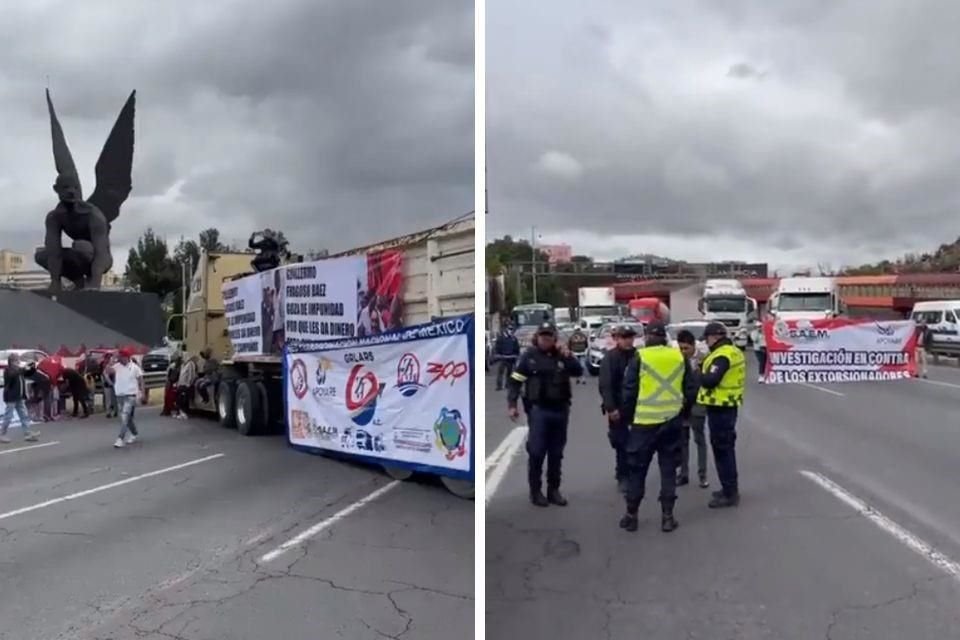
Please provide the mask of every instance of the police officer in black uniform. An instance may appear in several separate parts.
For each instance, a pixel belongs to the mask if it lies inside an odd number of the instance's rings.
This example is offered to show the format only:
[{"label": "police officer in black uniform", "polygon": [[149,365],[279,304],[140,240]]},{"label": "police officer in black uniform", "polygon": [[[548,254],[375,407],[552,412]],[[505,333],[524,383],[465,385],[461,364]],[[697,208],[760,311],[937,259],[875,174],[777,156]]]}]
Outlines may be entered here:
[{"label": "police officer in black uniform", "polygon": [[645,479],[652,459],[656,453],[660,474],[661,530],[669,533],[679,526],[673,512],[676,496],[676,471],[679,461],[681,421],[687,417],[693,404],[693,388],[689,381],[691,375],[690,366],[679,350],[668,345],[666,328],[661,322],[653,321],[645,326],[645,346],[637,351],[626,370],[624,384],[624,397],[627,407],[633,408],[627,445],[628,488],[626,494],[626,512],[620,521],[620,527],[631,532],[638,529],[638,509],[645,493]]},{"label": "police officer in black uniform", "polygon": [[[557,345],[557,331],[553,323],[544,323],[538,328],[535,345],[524,352],[517,361],[508,386],[508,409],[510,417],[515,420],[519,415],[517,404],[523,389],[525,407],[528,416],[529,428],[526,446],[528,454],[528,479],[531,503],[544,508],[550,504],[565,506],[568,500],[559,492],[561,477],[561,463],[566,442],[572,392],[571,377],[583,376],[583,367],[564,345]],[[547,461],[547,496],[542,493],[543,464]]]},{"label": "police officer in black uniform", "polygon": [[599,366],[599,390],[602,402],[601,411],[606,416],[608,424],[608,439],[615,452],[615,478],[620,492],[625,494],[627,490],[627,479],[626,446],[632,412],[625,406],[623,388],[625,370],[636,357],[634,342],[636,331],[628,325],[622,325],[614,328],[613,335],[616,341],[616,346],[606,352]]}]

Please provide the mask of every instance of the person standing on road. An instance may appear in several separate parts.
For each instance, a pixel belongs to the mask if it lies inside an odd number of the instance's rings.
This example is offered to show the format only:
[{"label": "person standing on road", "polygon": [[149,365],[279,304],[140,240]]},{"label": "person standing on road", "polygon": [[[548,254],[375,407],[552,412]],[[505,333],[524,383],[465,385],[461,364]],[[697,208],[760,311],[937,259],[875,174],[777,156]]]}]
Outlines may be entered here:
[{"label": "person standing on road", "polygon": [[700,388],[696,402],[705,406],[710,435],[710,443],[714,453],[714,460],[722,490],[714,492],[708,506],[712,508],[736,507],[739,503],[738,475],[735,449],[738,409],[742,405],[746,382],[745,359],[741,350],[734,345],[728,337],[726,328],[723,324],[712,322],[705,327],[704,336],[710,351],[703,361],[701,371]]},{"label": "person standing on road", "polygon": [[[586,364],[587,354],[589,347],[589,339],[583,330],[578,326],[568,338],[567,343],[569,350],[580,363],[582,369],[586,369]],[[582,375],[576,379],[576,384],[587,384],[586,380]]]},{"label": "person standing on road", "polygon": [[53,421],[53,383],[47,374],[35,363],[30,363],[24,370],[25,377],[31,381],[33,400],[38,405],[40,418],[45,422]]},{"label": "person standing on road", "polygon": [[[508,414],[514,421],[519,417],[518,401],[522,390],[529,423],[526,447],[528,454],[528,481],[531,501],[535,506],[545,507],[551,504],[566,506],[569,501],[560,493],[561,465],[567,437],[572,391],[570,378],[583,376],[583,367],[564,345],[557,345],[557,329],[550,322],[540,325],[536,334],[536,346],[530,348],[521,355],[511,376],[508,388]],[[543,467],[545,459],[547,464],[547,496],[542,493]]]},{"label": "person standing on road", "polygon": [[30,421],[26,407],[27,390],[24,372],[20,365],[20,357],[16,354],[11,354],[8,358],[3,374],[4,381],[3,398],[5,405],[5,410],[0,427],[0,442],[5,444],[12,442],[7,433],[15,411],[20,421],[24,435],[24,441],[33,442],[38,440],[39,432],[33,431],[29,429]]},{"label": "person standing on road", "polygon": [[68,386],[69,392],[73,400],[73,408],[72,417],[77,418],[82,407],[83,412],[83,419],[89,418],[91,411],[90,406],[88,401],[89,389],[86,381],[82,375],[74,369],[68,367],[63,369],[61,376]]},{"label": "person standing on road", "polygon": [[917,376],[926,379],[928,374],[927,350],[931,347],[932,343],[933,334],[925,320],[921,320],[917,326],[917,339],[915,351],[915,357],[917,365]]},{"label": "person standing on road", "polygon": [[[683,420],[681,426],[681,446],[676,486],[683,486],[689,484],[689,446],[691,431],[697,450],[697,466],[700,488],[709,488],[709,482],[707,478],[707,460],[708,454],[705,431],[706,409],[703,405],[694,402],[687,419]],[[689,368],[687,395],[695,398],[700,386],[700,362],[703,355],[697,351],[696,337],[688,330],[682,330],[677,333],[677,341],[680,350],[688,362]]]},{"label": "person standing on road", "polygon": [[112,365],[110,372],[112,376],[121,418],[121,429],[114,444],[114,448],[121,448],[137,441],[138,431],[134,421],[134,412],[137,402],[145,396],[143,374],[138,364],[132,360],[130,350],[124,348],[119,351],[118,361]]},{"label": "person standing on road", "polygon": [[762,321],[753,331],[752,339],[755,356],[758,364],[758,383],[763,384],[765,381],[765,374],[767,358],[767,350],[765,340],[765,335]]},{"label": "person standing on road", "polygon": [[185,362],[181,365],[179,376],[177,383],[177,399],[178,411],[175,417],[181,420],[187,420],[191,402],[193,398],[193,389],[199,374],[199,358],[195,355],[188,357]]},{"label": "person standing on road", "polygon": [[689,365],[679,350],[668,346],[666,327],[660,321],[652,321],[645,326],[645,346],[637,351],[626,371],[624,385],[624,397],[635,406],[627,443],[628,489],[626,495],[626,512],[620,521],[620,527],[631,532],[638,529],[638,508],[644,496],[646,475],[655,453],[660,471],[661,530],[668,533],[680,526],[673,514],[676,497],[676,474],[680,444],[680,423],[690,411],[692,388],[689,384]]},{"label": "person standing on road", "polygon": [[497,337],[494,344],[494,356],[497,361],[497,367],[496,390],[499,391],[503,390],[513,370],[516,360],[520,354],[520,344],[511,326],[507,325],[501,331]]},{"label": "person standing on road", "polygon": [[599,367],[599,390],[602,402],[601,411],[607,417],[608,439],[615,452],[615,477],[620,493],[626,494],[628,487],[626,452],[630,421],[629,412],[624,402],[623,386],[626,369],[636,357],[636,350],[634,343],[636,332],[632,327],[625,325],[614,328],[613,335],[616,341],[616,348],[606,351]]}]

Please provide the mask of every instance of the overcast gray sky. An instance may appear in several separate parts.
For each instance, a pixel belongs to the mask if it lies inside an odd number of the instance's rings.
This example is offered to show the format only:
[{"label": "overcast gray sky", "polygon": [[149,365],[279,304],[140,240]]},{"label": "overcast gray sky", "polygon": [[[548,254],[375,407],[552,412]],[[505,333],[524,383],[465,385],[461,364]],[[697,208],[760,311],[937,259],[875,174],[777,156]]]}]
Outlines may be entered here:
[{"label": "overcast gray sky", "polygon": [[[960,83],[954,82],[960,51],[960,3],[943,0],[776,0],[649,0],[645,2],[556,0],[547,10],[543,2],[490,0],[487,5],[487,137],[489,202],[488,235],[529,234],[535,224],[546,242],[567,240],[577,252],[605,258],[644,252],[694,260],[761,259],[777,265],[854,264],[911,251],[933,249],[960,236]],[[719,255],[705,234],[726,233]]]},{"label": "overcast gray sky", "polygon": [[3,63],[0,67],[0,183],[6,196],[0,222],[0,247],[30,252],[42,242],[43,217],[56,203],[49,123],[43,94],[47,79],[87,196],[95,186],[93,165],[129,91],[138,90],[134,190],[114,226],[115,270],[122,273],[128,248],[149,224],[173,242],[215,225],[226,239],[244,241],[251,232],[266,227],[283,229],[297,249],[344,249],[418,230],[463,214],[473,208],[474,88],[472,0],[291,0],[119,1],[0,0]]}]

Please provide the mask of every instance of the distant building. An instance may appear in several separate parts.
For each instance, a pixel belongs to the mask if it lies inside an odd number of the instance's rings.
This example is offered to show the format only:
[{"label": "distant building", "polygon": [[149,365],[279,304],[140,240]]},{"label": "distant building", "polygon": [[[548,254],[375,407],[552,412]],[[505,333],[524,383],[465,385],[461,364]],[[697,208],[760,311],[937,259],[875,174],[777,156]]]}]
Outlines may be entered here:
[{"label": "distant building", "polygon": [[573,256],[572,247],[567,244],[554,244],[552,245],[538,245],[537,249],[548,255],[549,264],[565,264],[570,262]]},{"label": "distant building", "polygon": [[[28,269],[27,255],[2,248],[0,252],[0,286],[11,288],[28,290],[35,289],[43,289],[49,287],[51,280],[48,272],[40,268]],[[103,277],[101,284],[101,289],[116,290],[124,289],[123,278],[112,272],[107,272]]]},{"label": "distant building", "polygon": [[625,274],[651,278],[694,277],[766,278],[768,273],[768,265],[764,263],[748,263],[740,261],[731,261],[704,263],[690,263],[671,260],[654,256],[633,256],[614,261],[614,273]]}]

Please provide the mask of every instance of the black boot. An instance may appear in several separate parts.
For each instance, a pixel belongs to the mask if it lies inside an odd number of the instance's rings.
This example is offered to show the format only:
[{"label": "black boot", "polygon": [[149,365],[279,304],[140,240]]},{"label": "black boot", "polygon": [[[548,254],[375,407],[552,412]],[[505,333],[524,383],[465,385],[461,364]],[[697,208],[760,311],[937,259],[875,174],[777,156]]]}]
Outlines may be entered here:
[{"label": "black boot", "polygon": [[684,486],[689,484],[689,477],[685,475],[678,475],[676,481],[676,486]]},{"label": "black boot", "polygon": [[637,514],[633,514],[627,513],[621,519],[619,523],[620,527],[629,532],[636,532],[638,528],[638,519]]},{"label": "black boot", "polygon": [[566,498],[561,494],[558,488],[549,488],[547,495],[547,499],[549,503],[559,506],[567,506],[568,502]]},{"label": "black boot", "polygon": [[706,475],[701,475],[699,478],[699,487],[705,489],[709,487],[709,482],[707,479]]},{"label": "black boot", "polygon": [[708,503],[708,507],[713,509],[737,507],[739,503],[739,493],[735,493],[731,495],[727,495],[721,492],[714,492],[712,500]]},{"label": "black boot", "polygon": [[547,498],[539,488],[535,489],[531,489],[530,494],[530,500],[533,505],[540,507],[545,507],[549,506],[549,502]]},{"label": "black boot", "polygon": [[665,533],[669,533],[681,525],[673,515],[673,506],[663,508],[663,513],[660,518],[660,530]]}]

